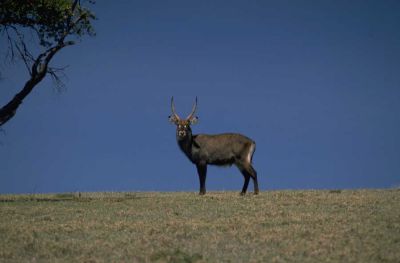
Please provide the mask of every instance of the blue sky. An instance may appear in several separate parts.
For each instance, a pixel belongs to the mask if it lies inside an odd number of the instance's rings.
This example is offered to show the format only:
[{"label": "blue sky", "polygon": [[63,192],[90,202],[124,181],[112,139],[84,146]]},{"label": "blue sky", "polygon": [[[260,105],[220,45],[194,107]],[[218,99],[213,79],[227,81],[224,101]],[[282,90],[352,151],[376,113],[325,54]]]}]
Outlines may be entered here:
[{"label": "blue sky", "polygon": [[[197,95],[199,123],[192,128],[194,133],[240,132],[256,141],[257,149],[253,159],[261,190],[290,189],[386,188],[400,186],[400,14],[400,1],[113,1],[99,1],[92,7],[99,19],[95,22],[97,37],[83,39],[81,43],[63,50],[55,59],[53,65],[59,66],[68,65],[65,90],[55,91],[49,78],[43,81],[21,106],[16,117],[4,126],[0,138],[0,193],[19,193],[97,191],[198,191],[198,178],[195,168],[178,149],[175,138],[175,127],[168,122],[171,95],[175,97],[177,112],[186,117]],[[20,89],[28,76],[22,65],[2,63],[3,78],[0,82],[0,105],[4,104]],[[236,168],[212,168],[208,169],[207,190],[240,190],[244,180]]]}]

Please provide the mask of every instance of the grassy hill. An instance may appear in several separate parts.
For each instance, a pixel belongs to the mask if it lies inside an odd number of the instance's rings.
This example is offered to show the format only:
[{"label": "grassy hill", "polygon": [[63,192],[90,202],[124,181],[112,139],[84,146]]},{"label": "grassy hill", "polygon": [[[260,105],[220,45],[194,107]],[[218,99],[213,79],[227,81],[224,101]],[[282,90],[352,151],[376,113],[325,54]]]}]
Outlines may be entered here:
[{"label": "grassy hill", "polygon": [[290,261],[305,262],[400,262],[400,190],[394,190],[273,191],[263,192],[256,196],[250,194],[244,197],[235,192],[212,192],[200,197],[195,193],[97,193],[39,195],[0,195],[0,262],[188,262],[286,262]]}]

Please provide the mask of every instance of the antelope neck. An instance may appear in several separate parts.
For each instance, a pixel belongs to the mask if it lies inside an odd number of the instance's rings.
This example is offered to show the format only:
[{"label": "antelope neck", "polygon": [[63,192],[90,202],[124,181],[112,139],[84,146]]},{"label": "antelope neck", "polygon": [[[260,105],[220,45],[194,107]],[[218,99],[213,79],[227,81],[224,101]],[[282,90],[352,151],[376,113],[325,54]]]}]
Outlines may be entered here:
[{"label": "antelope neck", "polygon": [[177,135],[177,141],[180,148],[191,161],[192,161],[192,149],[193,137],[191,132],[188,132],[186,136],[183,138],[182,138]]}]

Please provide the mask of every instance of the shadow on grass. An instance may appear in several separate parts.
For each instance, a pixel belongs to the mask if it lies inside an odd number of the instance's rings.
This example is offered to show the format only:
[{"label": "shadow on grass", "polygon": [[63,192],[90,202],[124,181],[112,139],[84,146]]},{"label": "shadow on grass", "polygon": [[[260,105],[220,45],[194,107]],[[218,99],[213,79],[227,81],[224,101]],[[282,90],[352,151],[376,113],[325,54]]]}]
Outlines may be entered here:
[{"label": "shadow on grass", "polygon": [[82,194],[80,193],[71,193],[49,194],[42,194],[22,195],[18,195],[0,196],[0,203],[15,202],[67,202],[71,201],[80,202],[87,202],[95,200],[100,200],[114,202],[120,202],[128,200],[137,199],[141,199],[136,194],[132,193],[120,193],[116,194],[108,193],[89,193],[91,194],[86,193]]},{"label": "shadow on grass", "polygon": [[342,190],[338,189],[333,189],[335,190],[330,190],[329,193],[338,194],[342,193]]}]

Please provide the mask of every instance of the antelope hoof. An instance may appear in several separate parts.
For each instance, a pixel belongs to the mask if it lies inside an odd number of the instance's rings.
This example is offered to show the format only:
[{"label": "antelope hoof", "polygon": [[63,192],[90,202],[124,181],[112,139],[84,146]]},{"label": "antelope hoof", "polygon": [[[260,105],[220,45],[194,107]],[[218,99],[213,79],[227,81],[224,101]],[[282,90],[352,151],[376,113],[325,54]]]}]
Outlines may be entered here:
[{"label": "antelope hoof", "polygon": [[241,196],[245,196],[246,194],[246,192],[241,192],[240,194]]},{"label": "antelope hoof", "polygon": [[201,191],[200,190],[199,195],[205,195],[207,193],[205,191]]}]

